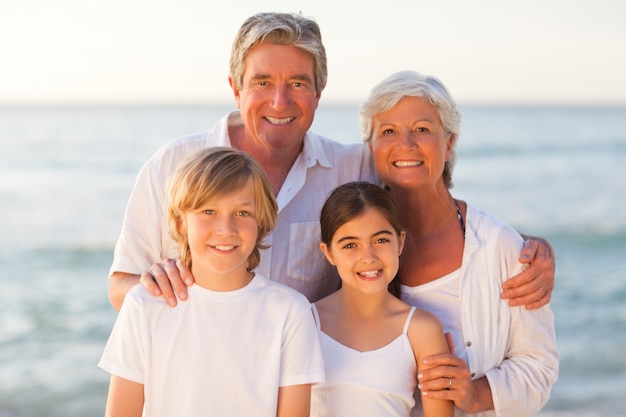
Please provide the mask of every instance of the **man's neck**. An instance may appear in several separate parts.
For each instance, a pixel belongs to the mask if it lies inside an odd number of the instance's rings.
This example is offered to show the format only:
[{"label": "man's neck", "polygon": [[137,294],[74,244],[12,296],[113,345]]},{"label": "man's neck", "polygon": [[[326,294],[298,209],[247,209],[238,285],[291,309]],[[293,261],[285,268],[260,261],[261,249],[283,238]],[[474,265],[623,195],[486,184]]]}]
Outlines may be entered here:
[{"label": "man's neck", "polygon": [[274,195],[277,196],[288,174],[299,155],[302,150],[303,144],[298,147],[279,149],[271,149],[267,147],[260,146],[258,142],[246,139],[243,125],[228,129],[232,146],[254,157],[260,164],[263,168],[269,180]]}]

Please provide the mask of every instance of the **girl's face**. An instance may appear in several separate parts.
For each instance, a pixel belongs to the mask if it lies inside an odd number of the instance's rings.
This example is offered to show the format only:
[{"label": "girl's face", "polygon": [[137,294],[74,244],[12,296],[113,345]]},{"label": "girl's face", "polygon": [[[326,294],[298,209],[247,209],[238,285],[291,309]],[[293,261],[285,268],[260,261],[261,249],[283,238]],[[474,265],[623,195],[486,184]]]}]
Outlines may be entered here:
[{"label": "girl's face", "polygon": [[255,247],[258,234],[258,225],[255,210],[255,195],[252,179],[245,186],[228,194],[222,195],[208,202],[198,209],[185,213],[184,221],[192,260],[192,273],[196,276],[223,276],[225,284],[230,280],[234,282],[241,278],[249,277],[247,270],[247,261]]},{"label": "girl's face", "polygon": [[367,293],[376,293],[387,290],[389,284],[397,273],[399,265],[399,257],[402,251],[405,237],[404,231],[399,236],[390,223],[377,208],[368,207],[364,213],[339,227],[333,236],[330,246],[321,243],[320,247],[330,263],[336,266],[342,281],[342,288],[355,290]]},{"label": "girl's face", "polygon": [[452,141],[452,134],[446,132],[442,125],[436,108],[428,102],[421,98],[408,96],[401,99],[393,108],[388,111],[380,113],[373,118],[373,138],[370,145],[375,161],[376,169],[383,182],[392,188],[411,188],[436,184],[441,181],[445,162],[450,156]]}]

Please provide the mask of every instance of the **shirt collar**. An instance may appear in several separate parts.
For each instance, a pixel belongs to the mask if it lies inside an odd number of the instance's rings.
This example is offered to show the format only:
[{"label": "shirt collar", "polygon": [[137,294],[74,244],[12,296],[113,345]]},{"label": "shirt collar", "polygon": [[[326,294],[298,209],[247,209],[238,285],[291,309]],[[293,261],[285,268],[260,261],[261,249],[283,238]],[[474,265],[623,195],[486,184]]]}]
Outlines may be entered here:
[{"label": "shirt collar", "polygon": [[[333,166],[322,143],[321,138],[310,130],[305,133],[305,136],[303,142],[303,148],[300,156],[303,160],[307,168],[312,168],[317,162],[321,166],[327,168],[332,168]],[[228,131],[228,126],[236,126],[243,125],[243,121],[240,112],[237,110],[228,114],[227,118],[226,131]],[[227,133],[225,136],[228,137]]]},{"label": "shirt collar", "polygon": [[302,155],[307,168],[313,167],[316,163],[325,168],[332,168],[333,166],[322,143],[321,138],[310,130],[306,132],[303,143]]}]

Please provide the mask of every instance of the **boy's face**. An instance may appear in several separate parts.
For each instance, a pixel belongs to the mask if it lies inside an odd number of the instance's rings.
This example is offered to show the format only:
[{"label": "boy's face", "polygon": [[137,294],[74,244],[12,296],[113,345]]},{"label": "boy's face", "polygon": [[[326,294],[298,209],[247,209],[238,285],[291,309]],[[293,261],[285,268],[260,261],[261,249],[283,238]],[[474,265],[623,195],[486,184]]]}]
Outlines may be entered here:
[{"label": "boy's face", "polygon": [[249,180],[244,187],[227,194],[219,196],[212,201],[208,202],[198,209],[185,213],[185,219],[186,231],[192,259],[192,272],[197,282],[201,285],[203,280],[209,279],[209,288],[219,291],[228,291],[240,288],[248,283],[251,275],[247,270],[248,258],[256,246],[258,233],[258,225],[255,210],[255,195],[252,180]]}]

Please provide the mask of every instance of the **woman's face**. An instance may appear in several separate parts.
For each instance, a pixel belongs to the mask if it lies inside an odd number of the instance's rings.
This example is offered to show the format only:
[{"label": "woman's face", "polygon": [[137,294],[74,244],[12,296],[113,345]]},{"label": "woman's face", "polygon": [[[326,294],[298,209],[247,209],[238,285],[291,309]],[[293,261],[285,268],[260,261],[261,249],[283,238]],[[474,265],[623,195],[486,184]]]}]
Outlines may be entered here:
[{"label": "woman's face", "polygon": [[443,127],[436,108],[424,99],[417,97],[404,97],[393,108],[388,111],[380,113],[373,118],[373,136],[370,146],[374,156],[376,169],[383,182],[391,188],[411,188],[429,186],[434,186],[441,181],[445,162],[450,156],[452,141],[452,134],[445,131]]}]

